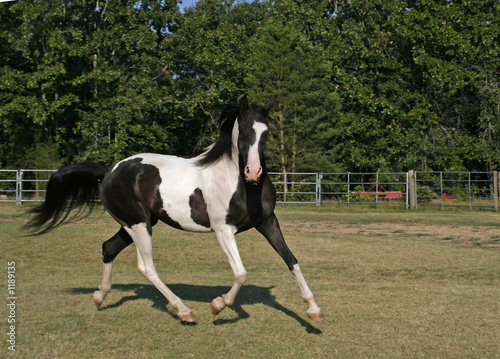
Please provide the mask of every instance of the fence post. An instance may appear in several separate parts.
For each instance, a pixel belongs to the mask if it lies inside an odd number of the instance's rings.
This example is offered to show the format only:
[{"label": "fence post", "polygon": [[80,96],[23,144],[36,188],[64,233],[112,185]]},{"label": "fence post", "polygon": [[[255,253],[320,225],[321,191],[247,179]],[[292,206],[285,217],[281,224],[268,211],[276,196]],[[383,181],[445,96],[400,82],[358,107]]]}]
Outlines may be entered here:
[{"label": "fence post", "polygon": [[495,211],[498,211],[498,196],[499,198],[498,187],[499,183],[498,176],[498,171],[494,171],[493,173],[494,181],[493,179],[494,185],[494,201]]},{"label": "fence post", "polygon": [[19,204],[22,204],[23,202],[23,184],[24,170],[22,169],[20,170],[19,171]]},{"label": "fence post", "polygon": [[441,210],[444,210],[444,199],[443,182],[443,173],[444,172],[440,171],[440,187],[441,205]]},{"label": "fence post", "polygon": [[350,174],[348,171],[347,176],[347,202],[350,203],[350,192],[351,194],[350,187]]},{"label": "fence post", "polygon": [[321,182],[323,175],[320,173],[316,173],[316,206],[322,205],[321,204],[322,199],[321,196]]},{"label": "fence post", "polygon": [[417,205],[417,193],[416,182],[415,171],[413,170],[409,170],[408,173],[408,181],[407,185],[409,198],[409,208],[412,209],[416,209]]},{"label": "fence post", "polygon": [[18,170],[16,172],[16,192],[15,190],[16,198],[16,203],[17,205],[21,205],[22,204],[21,201],[20,193],[21,189],[21,172],[22,171]]}]

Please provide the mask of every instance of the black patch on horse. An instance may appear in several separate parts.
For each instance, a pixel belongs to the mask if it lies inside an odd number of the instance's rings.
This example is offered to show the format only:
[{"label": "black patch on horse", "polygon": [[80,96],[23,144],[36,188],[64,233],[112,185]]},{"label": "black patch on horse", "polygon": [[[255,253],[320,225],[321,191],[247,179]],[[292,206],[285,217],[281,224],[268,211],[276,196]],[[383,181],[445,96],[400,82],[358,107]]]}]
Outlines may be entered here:
[{"label": "black patch on horse", "polygon": [[103,258],[103,262],[106,263],[112,262],[121,251],[133,242],[132,238],[130,236],[122,226],[119,231],[115,235],[105,242],[104,242],[102,246]]},{"label": "black patch on horse", "polygon": [[252,184],[245,181],[240,174],[237,189],[233,195],[230,202],[226,217],[226,224],[233,225],[237,228],[237,234],[257,226],[274,211],[276,195],[274,186],[267,175],[267,170],[264,163],[264,172],[260,181],[256,184]]},{"label": "black patch on horse", "polygon": [[175,228],[182,229],[181,225],[172,219],[164,209],[159,189],[161,182],[159,170],[156,166],[142,163],[143,159],[139,157],[122,162],[107,176],[103,182],[101,190],[101,198],[108,209],[121,224],[130,227],[136,224],[142,223],[146,223],[152,226],[157,223],[158,219]]},{"label": "black patch on horse", "polygon": [[196,188],[189,198],[189,204],[191,208],[191,217],[196,224],[203,226],[210,229],[210,222],[207,209],[207,206],[203,196],[203,193],[200,188]]}]

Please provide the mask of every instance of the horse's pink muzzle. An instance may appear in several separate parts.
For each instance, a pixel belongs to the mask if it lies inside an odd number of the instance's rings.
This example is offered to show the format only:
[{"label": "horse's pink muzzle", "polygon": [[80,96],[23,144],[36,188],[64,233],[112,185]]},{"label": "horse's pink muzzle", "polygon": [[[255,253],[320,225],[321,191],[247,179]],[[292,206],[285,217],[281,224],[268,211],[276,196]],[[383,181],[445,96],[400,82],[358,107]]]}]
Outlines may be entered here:
[{"label": "horse's pink muzzle", "polygon": [[262,174],[263,169],[260,165],[256,166],[251,166],[247,165],[244,171],[245,179],[247,182],[251,182],[255,183],[258,182]]}]

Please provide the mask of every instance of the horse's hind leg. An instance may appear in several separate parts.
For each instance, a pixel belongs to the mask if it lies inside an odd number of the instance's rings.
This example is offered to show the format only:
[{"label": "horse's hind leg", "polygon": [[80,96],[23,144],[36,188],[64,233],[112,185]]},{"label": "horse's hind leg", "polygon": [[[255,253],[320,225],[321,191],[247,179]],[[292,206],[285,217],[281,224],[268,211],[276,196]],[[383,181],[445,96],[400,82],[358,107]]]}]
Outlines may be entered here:
[{"label": "horse's hind leg", "polygon": [[292,253],[286,244],[279,226],[279,223],[275,215],[273,214],[256,228],[259,232],[265,236],[268,241],[276,251],[283,259],[293,274],[300,288],[303,300],[308,304],[307,314],[310,319],[316,321],[322,321],[325,319],[321,312],[319,306],[315,303],[313,294],[306,282],[297,260]]},{"label": "horse's hind leg", "polygon": [[103,277],[98,291],[94,292],[93,297],[94,303],[98,309],[111,289],[112,267],[112,262],[121,251],[133,242],[133,241],[129,234],[122,227],[115,235],[105,242],[104,242],[102,247],[103,253]]},{"label": "horse's hind leg", "polygon": [[192,312],[161,280],[158,275],[153,262],[152,248],[151,227],[144,223],[140,223],[129,227],[125,228],[136,244],[138,256],[138,266],[139,272],[145,276],[148,280],[152,282],[159,291],[164,295],[171,305],[175,307],[178,311],[178,317],[185,322],[195,322],[196,320]]}]

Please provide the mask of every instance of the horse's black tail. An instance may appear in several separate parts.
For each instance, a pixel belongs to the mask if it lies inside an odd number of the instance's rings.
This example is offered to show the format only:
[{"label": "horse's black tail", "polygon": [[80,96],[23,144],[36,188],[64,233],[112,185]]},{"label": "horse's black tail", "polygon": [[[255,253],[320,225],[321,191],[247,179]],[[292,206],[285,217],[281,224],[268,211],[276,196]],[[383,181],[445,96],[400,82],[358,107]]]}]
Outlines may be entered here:
[{"label": "horse's black tail", "polygon": [[87,163],[68,166],[61,169],[54,173],[49,180],[47,187],[45,201],[40,205],[28,211],[32,216],[24,228],[33,232],[33,235],[39,235],[49,232],[58,227],[68,220],[68,217],[73,209],[79,209],[71,217],[72,220],[88,216],[94,208],[98,198],[99,192],[99,184],[108,171],[109,167],[104,165],[93,163]]}]

